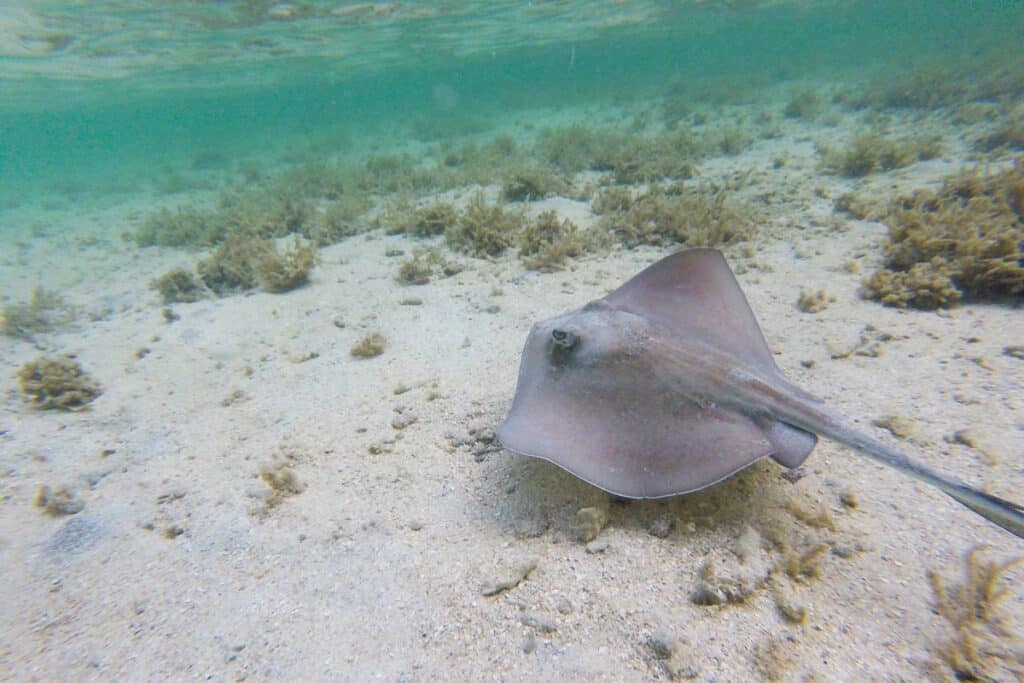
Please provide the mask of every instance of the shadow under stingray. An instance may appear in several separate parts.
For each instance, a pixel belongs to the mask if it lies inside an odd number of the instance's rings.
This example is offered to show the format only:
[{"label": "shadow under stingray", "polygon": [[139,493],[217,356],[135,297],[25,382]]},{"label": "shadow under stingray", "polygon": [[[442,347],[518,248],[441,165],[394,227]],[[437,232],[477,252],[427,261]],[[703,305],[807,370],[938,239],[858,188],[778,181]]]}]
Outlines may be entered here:
[{"label": "shadow under stingray", "polygon": [[799,482],[793,483],[781,477],[786,470],[765,458],[723,481],[696,492],[658,499],[638,500],[623,498],[605,492],[547,461],[506,450],[498,450],[488,455],[483,490],[478,491],[478,499],[497,512],[492,518],[504,532],[519,536],[538,536],[551,531],[572,540],[576,538],[573,528],[576,512],[582,508],[595,507],[607,510],[607,527],[640,532],[661,537],[679,534],[724,532],[731,535],[749,524],[770,539],[777,535],[787,535],[784,530],[794,522],[794,510],[812,509],[813,501],[801,502],[801,498],[809,494]]}]

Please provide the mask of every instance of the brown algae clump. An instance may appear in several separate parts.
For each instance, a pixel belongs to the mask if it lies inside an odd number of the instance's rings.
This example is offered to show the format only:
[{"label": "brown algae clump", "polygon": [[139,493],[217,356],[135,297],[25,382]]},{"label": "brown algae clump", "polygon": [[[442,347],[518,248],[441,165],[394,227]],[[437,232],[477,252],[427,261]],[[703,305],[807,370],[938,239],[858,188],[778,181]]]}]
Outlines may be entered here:
[{"label": "brown algae clump", "polygon": [[981,546],[969,550],[964,559],[964,578],[962,583],[948,585],[937,571],[929,571],[928,575],[933,591],[936,609],[953,630],[953,635],[939,646],[938,655],[952,669],[959,680],[1010,680],[1022,671],[1018,666],[1024,656],[1024,651],[1019,650],[1019,640],[999,610],[1000,603],[1011,593],[1003,580],[1007,572],[1024,562],[1024,558],[1016,558],[1003,561],[983,560]]},{"label": "brown algae clump", "polygon": [[792,93],[783,110],[783,115],[788,118],[796,119],[813,120],[819,115],[824,107],[824,101],[818,91],[810,87],[805,87]]},{"label": "brown algae clump", "polygon": [[38,489],[34,502],[35,506],[52,516],[62,516],[76,514],[85,508],[85,503],[70,489],[63,486],[55,488],[44,485]]},{"label": "brown algae clump", "polygon": [[914,264],[903,272],[894,272],[887,270],[879,270],[864,282],[861,289],[861,294],[864,298],[877,300],[886,305],[903,308],[910,307],[926,310],[947,308],[959,302],[962,296],[960,291],[946,273],[941,258],[933,261]]},{"label": "brown algae clump", "polygon": [[200,210],[193,206],[182,206],[172,210],[163,207],[146,218],[135,234],[135,241],[142,247],[153,246],[184,247],[208,246],[219,242],[225,237],[225,224],[214,212]]},{"label": "brown algae clump", "polygon": [[[368,164],[358,167],[312,161],[275,175],[265,174],[257,168],[243,168],[245,181],[222,191],[215,205],[207,207],[188,203],[173,210],[164,208],[148,216],[134,234],[139,246],[201,247],[216,247],[233,233],[259,239],[276,238],[297,234],[323,245],[365,230],[365,224],[359,219],[370,206],[368,192],[363,187],[373,188],[379,177],[376,172],[389,173]],[[399,174],[404,167],[400,164],[389,171]],[[323,211],[318,211],[318,205],[325,199],[328,203]]]},{"label": "brown algae clump", "polygon": [[801,290],[800,295],[797,299],[797,308],[806,313],[819,313],[826,308],[831,303],[835,303],[836,297],[822,290],[815,292],[809,292],[806,290]]},{"label": "brown algae clump", "polygon": [[414,254],[413,256],[403,261],[396,272],[395,278],[398,282],[410,285],[424,285],[429,283],[433,270],[431,262],[421,254]]},{"label": "brown algae clump", "polygon": [[225,296],[237,291],[242,291],[254,288],[257,283],[255,272],[255,264],[263,252],[262,241],[240,234],[231,234],[208,256],[197,263],[197,271],[205,286],[220,296]]},{"label": "brown algae clump", "polygon": [[52,331],[73,321],[75,317],[74,309],[66,303],[58,293],[37,286],[32,292],[30,299],[26,302],[9,304],[0,309],[0,334],[20,339],[31,340],[35,335]]},{"label": "brown algae clump", "polygon": [[309,273],[318,261],[316,246],[311,243],[302,243],[296,236],[283,252],[279,251],[274,241],[254,238],[240,234],[232,234],[214,250],[212,254],[198,262],[197,270],[204,285],[221,296],[258,287],[269,292],[280,293],[292,290],[308,282]]},{"label": "brown algae clump", "polygon": [[417,247],[413,249],[412,256],[401,263],[395,275],[395,279],[402,284],[415,285],[426,285],[432,277],[439,274],[445,277],[451,276],[461,272],[462,267],[459,263],[445,259],[441,251],[435,248],[425,249]]},{"label": "brown algae clump", "polygon": [[1020,299],[1024,291],[1024,167],[1019,160],[1013,166],[996,173],[965,173],[946,180],[940,192],[922,191],[898,200],[885,219],[889,227],[888,241],[884,248],[885,269],[880,270],[863,283],[862,296],[893,306],[931,309],[950,306],[961,299]]},{"label": "brown algae clump", "polygon": [[165,304],[174,303],[185,303],[198,301],[206,294],[202,283],[196,276],[182,268],[175,268],[152,280],[149,286],[159,292]]},{"label": "brown algae clump", "polygon": [[616,186],[611,186],[603,189],[595,195],[591,203],[592,212],[598,215],[603,215],[618,212],[624,212],[630,209],[633,202],[633,196],[631,191],[628,187]]},{"label": "brown algae clump", "polygon": [[580,256],[594,248],[595,240],[583,234],[574,223],[567,219],[560,220],[555,211],[546,211],[540,214],[521,231],[518,237],[519,255],[528,269],[546,271],[557,270],[566,259]]},{"label": "brown algae clump", "polygon": [[625,209],[611,211],[602,216],[600,225],[614,235],[627,247],[642,245],[664,246],[674,244],[684,244],[688,246],[715,246],[744,240],[753,233],[752,209],[729,198],[726,192],[691,190],[677,185],[666,189],[656,187],[632,200]]},{"label": "brown algae clump", "polygon": [[386,339],[384,335],[378,332],[374,332],[365,336],[353,346],[350,352],[353,357],[360,358],[371,358],[382,354],[386,347]]},{"label": "brown algae clump", "polygon": [[363,232],[366,228],[361,218],[366,212],[369,207],[369,202],[365,195],[358,194],[344,196],[338,200],[330,202],[319,217],[310,224],[309,228],[303,231],[304,236],[321,246],[337,242],[345,238]]},{"label": "brown algae clump", "polygon": [[566,182],[543,167],[535,167],[531,168],[521,168],[509,175],[505,180],[502,187],[502,198],[507,201],[518,202],[539,200],[549,196],[564,194],[569,188]]},{"label": "brown algae clump", "polygon": [[264,248],[254,264],[254,270],[257,282],[264,291],[275,293],[287,292],[302,286],[308,282],[310,273],[318,261],[317,247],[311,243],[303,243],[295,235],[284,251],[279,251],[275,243],[271,241],[264,242]]},{"label": "brown algae clump", "polygon": [[583,544],[594,540],[608,523],[608,510],[604,507],[586,507],[578,510],[574,516],[572,524],[572,532],[575,539]]},{"label": "brown algae clump", "polygon": [[447,229],[456,223],[458,215],[454,206],[449,203],[439,202],[417,209],[413,214],[412,220],[405,228],[404,232],[414,237],[430,237],[444,234]]},{"label": "brown algae clump", "polygon": [[837,300],[835,296],[830,294],[824,290],[819,290],[815,292],[805,290],[801,290],[796,305],[801,312],[808,313],[817,313],[822,311]]},{"label": "brown algae clump", "polygon": [[102,393],[99,383],[84,371],[78,363],[70,357],[41,356],[36,359],[23,365],[17,373],[21,391],[31,399],[33,405],[41,409],[76,410],[84,408]]},{"label": "brown algae clump", "polygon": [[262,466],[259,471],[260,478],[269,487],[269,493],[264,500],[267,508],[273,508],[280,504],[285,498],[299,494],[305,489],[299,481],[291,467],[286,462],[276,462],[269,465]]},{"label": "brown algae clump", "polygon": [[[901,72],[886,72],[878,75],[868,87],[850,97],[850,104],[859,108],[871,107],[875,109],[892,108],[919,109],[936,109],[953,106],[971,98],[972,76],[966,71],[943,64],[931,63],[919,65]],[[980,91],[980,84],[973,84],[973,89]],[[975,92],[974,97],[981,93]]]},{"label": "brown algae clump", "polygon": [[921,159],[932,159],[942,151],[939,139],[929,138],[898,140],[887,138],[873,132],[866,131],[858,134],[852,138],[845,148],[819,147],[819,151],[827,168],[832,171],[849,177],[860,177],[881,171],[887,171],[907,166]]},{"label": "brown algae clump", "polygon": [[451,248],[477,257],[496,256],[512,245],[522,222],[522,216],[519,212],[507,211],[499,204],[488,205],[482,192],[477,191],[473,196],[455,224],[449,226],[445,233],[446,242]]},{"label": "brown algae clump", "polygon": [[564,173],[574,173],[589,169],[595,170],[602,165],[599,160],[613,144],[617,134],[612,131],[592,129],[581,124],[575,124],[558,128],[549,128],[541,131],[536,143],[534,152],[537,157],[542,159]]},{"label": "brown algae clump", "polygon": [[1024,119],[1005,122],[976,141],[975,146],[984,151],[993,151],[1008,148],[1024,150]]}]

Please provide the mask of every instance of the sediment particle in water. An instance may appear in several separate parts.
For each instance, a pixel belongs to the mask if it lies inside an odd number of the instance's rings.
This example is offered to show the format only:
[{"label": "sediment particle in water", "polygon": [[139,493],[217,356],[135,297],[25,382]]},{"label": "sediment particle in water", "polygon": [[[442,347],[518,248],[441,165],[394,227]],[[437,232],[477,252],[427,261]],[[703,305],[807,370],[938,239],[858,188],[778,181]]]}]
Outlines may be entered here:
[{"label": "sediment particle in water", "polygon": [[532,558],[512,565],[507,565],[498,569],[494,578],[486,580],[482,585],[481,592],[483,596],[493,596],[516,587],[523,581],[536,569],[538,561]]},{"label": "sediment particle in water", "polygon": [[1024,345],[1011,345],[1003,348],[1003,355],[1021,360],[1024,360]]},{"label": "sediment particle in water", "polygon": [[859,507],[859,501],[854,491],[850,489],[845,489],[839,493],[839,500],[844,507],[851,509],[855,509]]},{"label": "sediment particle in water", "polygon": [[55,516],[73,515],[84,509],[85,504],[71,489],[63,486],[51,489],[51,487],[45,485],[40,487],[35,498],[34,504],[48,514]]}]

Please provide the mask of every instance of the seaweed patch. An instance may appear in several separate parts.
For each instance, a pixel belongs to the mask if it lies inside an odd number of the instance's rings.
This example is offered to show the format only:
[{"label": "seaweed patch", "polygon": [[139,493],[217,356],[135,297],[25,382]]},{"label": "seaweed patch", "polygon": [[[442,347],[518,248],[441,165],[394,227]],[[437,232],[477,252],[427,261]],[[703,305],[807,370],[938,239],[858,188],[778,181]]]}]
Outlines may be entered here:
[{"label": "seaweed patch", "polygon": [[1024,166],[1019,161],[1011,167],[995,173],[970,172],[947,179],[940,192],[920,191],[897,200],[884,220],[889,226],[888,239],[884,247],[884,266],[863,283],[861,295],[891,306],[929,309],[949,307],[962,299],[983,300],[1020,300],[1024,292]]},{"label": "seaweed patch", "polygon": [[932,588],[936,610],[945,620],[952,631],[951,635],[937,645],[937,654],[959,680],[984,681],[1009,680],[1015,673],[1019,676],[1024,650],[1020,650],[1020,641],[1000,609],[1000,605],[1012,592],[1004,580],[1007,573],[1024,561],[1021,557],[1001,561],[983,559],[983,546],[976,546],[964,555],[964,577],[960,583],[948,583],[937,570],[928,571],[928,578]]},{"label": "seaweed patch", "polygon": [[82,409],[102,394],[102,389],[97,381],[84,371],[80,365],[71,357],[46,356],[44,355],[21,366],[17,374],[21,391],[29,398],[34,406],[43,409],[52,409],[69,411]]}]

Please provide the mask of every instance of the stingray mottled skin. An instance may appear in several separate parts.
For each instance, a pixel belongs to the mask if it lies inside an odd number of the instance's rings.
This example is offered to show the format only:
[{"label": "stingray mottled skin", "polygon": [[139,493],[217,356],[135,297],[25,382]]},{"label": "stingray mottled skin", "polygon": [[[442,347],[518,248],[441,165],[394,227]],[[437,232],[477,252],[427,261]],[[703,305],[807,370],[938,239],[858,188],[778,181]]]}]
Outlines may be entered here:
[{"label": "stingray mottled skin", "polygon": [[648,267],[614,291],[576,311],[534,324],[525,346],[512,408],[496,432],[504,447],[550,461],[598,487],[623,497],[654,499],[703,489],[768,456],[790,469],[799,466],[813,450],[819,435],[832,439],[941,489],[959,502],[1020,537],[1024,537],[1024,508],[977,490],[913,460],[853,427],[848,420],[787,380],[777,366],[750,308],[723,256],[713,249],[698,249],[675,253]]}]

